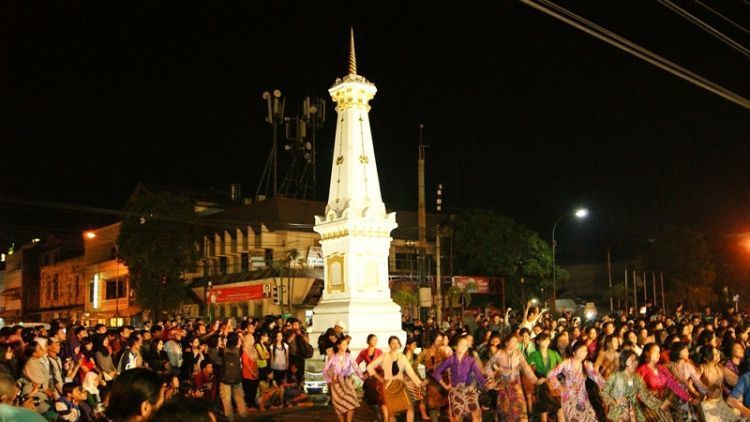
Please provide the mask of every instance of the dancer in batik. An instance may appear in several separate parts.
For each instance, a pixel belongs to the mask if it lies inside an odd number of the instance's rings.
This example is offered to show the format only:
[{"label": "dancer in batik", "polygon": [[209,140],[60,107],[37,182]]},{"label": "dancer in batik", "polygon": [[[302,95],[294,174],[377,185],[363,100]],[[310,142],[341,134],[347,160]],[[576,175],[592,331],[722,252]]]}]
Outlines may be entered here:
[{"label": "dancer in batik", "polygon": [[[425,380],[427,384],[425,390],[428,411],[430,415],[436,418],[440,409],[448,405],[448,392],[443,388],[441,384],[433,380],[432,375],[433,371],[439,366],[442,361],[452,354],[451,348],[444,348],[445,335],[441,333],[436,333],[433,343],[427,348],[422,351],[418,357],[418,362],[424,365],[427,378]],[[447,375],[445,373],[443,381],[448,382]]]},{"label": "dancer in batik", "polygon": [[663,402],[649,392],[641,377],[636,372],[638,365],[638,358],[634,350],[623,351],[619,358],[619,371],[612,373],[606,382],[601,394],[608,408],[607,419],[613,422],[645,422],[647,419],[642,407],[643,406],[650,410],[652,415],[661,415],[657,420],[669,420],[670,416],[664,409],[670,404],[666,401]]},{"label": "dancer in batik", "polygon": [[[528,358],[528,363],[534,369],[536,376],[546,378],[548,373],[564,360],[559,353],[549,348],[551,340],[548,334],[544,333],[540,333],[536,338],[537,348]],[[562,420],[561,398],[559,390],[551,388],[549,380],[543,384],[538,385],[536,389],[536,394],[537,400],[533,407],[534,412],[538,413],[541,421],[546,422],[549,412],[557,416],[557,420]]]},{"label": "dancer in batik", "polygon": [[668,411],[670,415],[660,414],[651,414],[647,411],[647,419],[650,421],[658,421],[662,422],[674,420],[677,421],[686,421],[696,414],[687,407],[691,398],[687,390],[672,374],[669,370],[662,365],[658,363],[660,358],[660,347],[654,343],[645,344],[640,358],[640,365],[637,371],[644,381],[649,391],[656,395],[660,400],[667,400],[669,404]]},{"label": "dancer in batik", "polygon": [[[383,386],[381,382],[376,378],[367,374],[363,386],[365,403],[376,408],[376,412],[383,412],[383,420],[388,420],[387,407],[385,406]],[[373,334],[369,334],[367,338],[367,348],[363,349],[356,358],[356,362],[358,366],[363,362],[368,365],[382,354],[382,350],[377,347],[378,337]],[[376,371],[378,375],[383,376],[383,371],[381,367],[377,367]]]},{"label": "dancer in batik", "polygon": [[[404,374],[410,377],[417,387],[421,386],[422,380],[417,376],[401,351],[401,343],[398,337],[392,336],[387,340],[390,350],[374,360],[366,367],[370,376],[378,377],[384,385],[385,403],[388,409],[388,414],[391,421],[395,421],[398,414],[406,412],[406,416],[407,422],[413,422],[414,418],[413,404],[409,398],[404,380]],[[384,376],[380,377],[375,370],[378,366],[382,366],[384,372]]]},{"label": "dancer in batik", "polygon": [[[585,360],[588,353],[587,344],[579,341],[571,349],[572,357],[564,361],[549,373],[548,377],[554,386],[560,384],[562,389],[561,394],[562,408],[566,421],[593,422],[597,421],[596,413],[589,399],[586,387],[586,379],[588,378],[595,382],[600,388],[604,385],[604,380],[591,362]],[[557,378],[561,373],[565,378],[561,384]]]},{"label": "dancer in batik", "polygon": [[514,333],[505,336],[501,342],[501,348],[491,358],[486,365],[486,372],[492,386],[497,390],[497,404],[496,408],[497,418],[502,421],[528,421],[527,405],[521,382],[521,371],[535,383],[540,384],[544,382],[544,378],[538,378],[527,362],[522,352],[517,349],[518,342]]},{"label": "dancer in batik", "polygon": [[356,374],[360,379],[364,378],[361,370],[355,360],[347,350],[349,343],[348,337],[342,337],[337,340],[336,345],[336,353],[327,361],[323,371],[323,374],[331,389],[333,406],[340,422],[352,422],[355,409],[359,407],[359,402],[356,393],[353,377]]},{"label": "dancer in batik", "polygon": [[701,347],[699,372],[702,383],[708,390],[706,396],[702,401],[700,405],[704,422],[730,422],[743,420],[740,416],[734,413],[734,412],[723,399],[722,388],[725,381],[725,377],[733,378],[729,384],[736,384],[737,380],[736,375],[728,368],[720,364],[721,355],[715,347],[708,345]]},{"label": "dancer in batik", "polygon": [[[433,372],[433,379],[441,384],[445,389],[449,390],[449,400],[451,416],[451,420],[458,421],[462,420],[465,415],[470,414],[473,422],[480,422],[482,418],[481,409],[478,402],[479,392],[477,388],[477,382],[481,387],[487,383],[476,363],[476,359],[467,353],[469,345],[468,340],[464,337],[460,337],[456,345],[456,350],[454,354],[442,362],[438,368]],[[446,369],[450,369],[450,385],[444,382],[442,376]]]}]

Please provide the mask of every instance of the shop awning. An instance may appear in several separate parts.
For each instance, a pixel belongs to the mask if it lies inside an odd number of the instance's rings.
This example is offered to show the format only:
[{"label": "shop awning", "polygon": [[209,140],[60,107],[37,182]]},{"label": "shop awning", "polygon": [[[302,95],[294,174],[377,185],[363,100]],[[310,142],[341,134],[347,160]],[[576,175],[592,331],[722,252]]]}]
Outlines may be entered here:
[{"label": "shop awning", "polygon": [[16,287],[12,288],[4,289],[0,294],[11,299],[21,299],[21,288],[19,287]]}]

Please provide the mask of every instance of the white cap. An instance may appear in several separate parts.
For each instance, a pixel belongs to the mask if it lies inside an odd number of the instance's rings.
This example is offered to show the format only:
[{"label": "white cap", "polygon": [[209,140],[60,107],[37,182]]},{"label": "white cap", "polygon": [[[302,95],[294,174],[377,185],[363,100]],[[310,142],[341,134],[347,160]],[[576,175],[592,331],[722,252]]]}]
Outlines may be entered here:
[{"label": "white cap", "polygon": [[336,322],[335,325],[341,327],[342,329],[346,329],[345,323],[342,321],[340,320]]}]

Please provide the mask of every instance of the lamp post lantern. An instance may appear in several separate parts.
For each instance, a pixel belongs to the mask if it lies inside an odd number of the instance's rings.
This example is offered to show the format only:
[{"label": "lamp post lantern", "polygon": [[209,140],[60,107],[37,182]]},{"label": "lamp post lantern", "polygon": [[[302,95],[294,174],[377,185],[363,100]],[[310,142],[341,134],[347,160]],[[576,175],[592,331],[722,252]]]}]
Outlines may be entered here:
[{"label": "lamp post lantern", "polygon": [[553,226],[552,233],[552,270],[553,280],[552,303],[552,307],[551,305],[553,316],[556,310],[556,288],[557,290],[556,281],[556,244],[555,233],[558,222],[559,223],[564,219],[568,217],[575,217],[579,219],[587,218],[589,211],[585,208],[579,208],[572,213],[568,213],[561,216],[556,220]]}]

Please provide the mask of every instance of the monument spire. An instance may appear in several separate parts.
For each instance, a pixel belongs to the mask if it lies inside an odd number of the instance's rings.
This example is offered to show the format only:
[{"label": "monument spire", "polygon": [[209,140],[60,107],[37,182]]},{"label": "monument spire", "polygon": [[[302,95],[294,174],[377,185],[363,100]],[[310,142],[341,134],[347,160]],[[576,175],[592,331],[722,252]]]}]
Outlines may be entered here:
[{"label": "monument spire", "polygon": [[314,230],[321,235],[320,245],[326,261],[324,273],[324,290],[320,301],[313,311],[313,333],[324,333],[326,329],[340,322],[352,337],[349,350],[355,351],[367,347],[367,334],[375,334],[383,338],[396,334],[404,341],[405,334],[401,327],[400,307],[392,301],[388,282],[391,233],[397,226],[395,213],[388,213],[382,198],[368,113],[370,109],[369,102],[377,92],[375,85],[357,73],[353,27],[350,29],[349,74],[335,81],[329,92],[336,105],[337,121],[333,152],[329,196],[324,215],[316,216]]},{"label": "monument spire", "polygon": [[349,75],[356,75],[357,73],[355,43],[353,27],[352,25],[350,28],[350,42],[349,65]]}]

